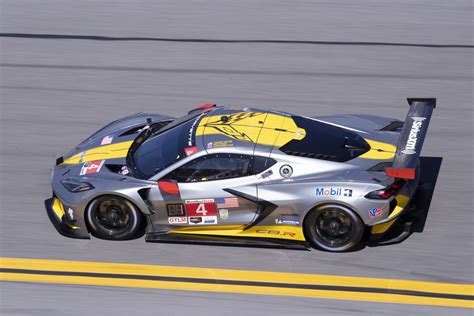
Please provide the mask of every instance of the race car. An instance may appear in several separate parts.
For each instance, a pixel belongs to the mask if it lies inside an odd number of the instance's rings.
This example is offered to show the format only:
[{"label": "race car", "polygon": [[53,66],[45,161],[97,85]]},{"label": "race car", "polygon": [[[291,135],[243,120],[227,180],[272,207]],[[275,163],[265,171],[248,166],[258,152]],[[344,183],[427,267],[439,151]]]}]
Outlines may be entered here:
[{"label": "race car", "polygon": [[60,234],[75,238],[90,238],[90,234],[101,239],[124,240],[145,236],[146,241],[290,247],[340,252],[353,250],[366,242],[380,239],[412,210],[411,205],[419,184],[419,158],[436,98],[408,99],[409,110],[405,121],[372,115],[340,115],[321,117],[308,117],[277,111],[206,104],[192,110],[187,115],[177,118],[159,114],[139,113],[110,123],[85,140],[66,155],[58,158],[51,172],[52,197],[44,202],[50,219]]}]

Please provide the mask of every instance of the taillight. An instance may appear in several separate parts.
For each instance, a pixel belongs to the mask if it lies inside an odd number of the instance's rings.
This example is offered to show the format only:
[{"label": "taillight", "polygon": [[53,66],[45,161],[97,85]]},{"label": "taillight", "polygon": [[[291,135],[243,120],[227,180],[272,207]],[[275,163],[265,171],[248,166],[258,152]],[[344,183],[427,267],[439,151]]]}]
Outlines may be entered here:
[{"label": "taillight", "polygon": [[398,192],[400,188],[402,188],[406,181],[402,179],[401,179],[383,189],[370,192],[364,197],[371,199],[388,199],[393,196]]}]

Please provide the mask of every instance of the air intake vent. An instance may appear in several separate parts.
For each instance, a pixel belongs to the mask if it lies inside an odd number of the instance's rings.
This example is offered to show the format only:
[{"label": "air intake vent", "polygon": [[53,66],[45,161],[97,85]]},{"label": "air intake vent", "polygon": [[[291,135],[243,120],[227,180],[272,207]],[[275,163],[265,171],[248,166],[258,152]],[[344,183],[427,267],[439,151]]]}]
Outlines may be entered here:
[{"label": "air intake vent", "polygon": [[110,170],[111,172],[116,173],[120,173],[122,169],[123,165],[113,164],[106,164],[106,168]]},{"label": "air intake vent", "polygon": [[385,172],[386,167],[387,168],[391,168],[393,163],[391,162],[381,162],[377,164],[368,169],[367,171]]},{"label": "air intake vent", "polygon": [[403,127],[404,123],[403,121],[392,121],[391,123],[379,130],[384,131],[401,131],[399,130]]},{"label": "air intake vent", "polygon": [[336,161],[336,156],[331,155],[317,154],[318,153],[301,152],[285,150],[283,152],[289,155],[303,157],[310,158],[319,159],[323,160]]}]

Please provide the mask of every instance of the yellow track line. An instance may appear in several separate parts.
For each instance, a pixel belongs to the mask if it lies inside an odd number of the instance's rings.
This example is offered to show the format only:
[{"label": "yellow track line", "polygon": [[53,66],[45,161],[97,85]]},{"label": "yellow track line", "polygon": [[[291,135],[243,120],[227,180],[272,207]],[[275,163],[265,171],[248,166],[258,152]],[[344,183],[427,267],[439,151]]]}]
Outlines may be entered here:
[{"label": "yellow track line", "polygon": [[[472,296],[474,292],[474,284],[455,284],[415,281],[321,275],[269,272],[233,270],[145,265],[70,261],[33,259],[0,258],[0,269],[30,270],[30,273],[6,272],[0,273],[0,280],[7,281],[48,283],[124,287],[150,288],[176,290],[276,295],[379,302],[474,308],[473,301],[466,299],[457,299],[384,293],[384,290],[401,290],[431,293],[463,295]],[[252,282],[280,283],[302,285],[321,285],[360,288],[362,291],[330,290],[306,289],[286,287],[274,287],[262,285],[252,286]],[[168,277],[210,279],[209,283],[199,283],[183,280],[178,282],[168,281],[136,279],[132,277],[118,279],[118,275],[157,276]],[[101,277],[34,274],[38,270],[43,271],[97,273],[105,273],[108,277]],[[214,284],[211,280],[228,280],[249,282],[249,285]],[[380,292],[364,292],[364,288],[379,288]]]}]

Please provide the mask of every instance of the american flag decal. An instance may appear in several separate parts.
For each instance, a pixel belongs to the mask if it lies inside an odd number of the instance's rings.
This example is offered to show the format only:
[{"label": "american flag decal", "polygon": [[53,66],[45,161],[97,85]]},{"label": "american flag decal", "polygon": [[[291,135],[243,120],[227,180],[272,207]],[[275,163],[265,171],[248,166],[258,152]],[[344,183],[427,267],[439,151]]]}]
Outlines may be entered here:
[{"label": "american flag decal", "polygon": [[217,205],[218,208],[235,208],[239,207],[239,203],[237,198],[233,197],[229,198],[219,198],[215,199],[215,201]]}]

